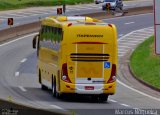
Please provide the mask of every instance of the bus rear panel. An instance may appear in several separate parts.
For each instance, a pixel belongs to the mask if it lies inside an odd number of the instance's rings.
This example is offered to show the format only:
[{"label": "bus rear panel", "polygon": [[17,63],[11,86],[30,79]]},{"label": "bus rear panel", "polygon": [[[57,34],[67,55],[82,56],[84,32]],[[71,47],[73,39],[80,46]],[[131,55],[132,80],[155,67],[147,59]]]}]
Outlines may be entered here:
[{"label": "bus rear panel", "polygon": [[[64,62],[62,62],[62,68],[64,64],[65,65],[67,70],[62,69],[62,73],[66,70],[68,75],[62,74],[62,79],[60,87],[61,86],[62,86],[60,90],[61,92],[66,93],[71,92],[69,93],[86,94],[113,94],[115,93],[116,83],[115,81],[116,77],[117,61],[117,57],[116,30],[114,26],[97,26],[91,25],[93,26],[78,26],[74,25],[76,26],[71,26],[67,28],[64,32],[64,36],[67,36],[67,38],[63,38],[65,44],[66,43],[64,46],[62,45],[62,55]],[[67,77],[68,81],[66,81],[62,80]]]}]

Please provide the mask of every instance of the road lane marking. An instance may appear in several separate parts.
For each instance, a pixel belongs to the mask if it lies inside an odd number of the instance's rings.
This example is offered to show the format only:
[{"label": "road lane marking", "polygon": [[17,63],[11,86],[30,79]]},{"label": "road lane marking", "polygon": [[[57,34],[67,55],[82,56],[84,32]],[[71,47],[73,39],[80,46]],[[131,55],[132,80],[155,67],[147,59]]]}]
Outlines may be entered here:
[{"label": "road lane marking", "polygon": [[19,62],[23,63],[28,60],[25,58]]},{"label": "road lane marking", "polygon": [[64,109],[56,105],[49,105],[55,109],[59,109],[64,110]]},{"label": "road lane marking", "polygon": [[138,43],[136,42],[141,43],[143,41],[141,40],[131,40],[126,42],[130,44],[131,43]]},{"label": "road lane marking", "polygon": [[125,25],[134,24],[136,22],[127,22],[129,23],[125,23]]},{"label": "road lane marking", "polygon": [[150,15],[154,13],[146,13],[144,14],[134,15],[128,16],[118,17],[114,18],[102,19],[100,19],[106,21],[109,20],[113,20],[118,19],[116,20],[123,18],[135,17],[139,16]]},{"label": "road lane marking", "polygon": [[10,16],[11,16],[15,18],[20,17],[27,17],[25,15],[15,14],[14,14],[9,13],[5,15]]},{"label": "road lane marking", "polygon": [[[127,88],[133,91],[142,95],[150,98],[157,101],[160,101],[160,98],[157,98],[152,96],[140,91],[129,86],[119,80],[117,80],[118,83]],[[142,30],[142,31],[148,28],[144,28],[142,29],[133,31],[129,33],[118,39],[118,42],[121,42],[119,41],[125,38],[135,32]]]},{"label": "road lane marking", "polygon": [[119,51],[117,52],[125,52],[125,53],[129,50],[126,48],[121,48],[117,50]]},{"label": "road lane marking", "polygon": [[129,89],[142,95],[150,98],[157,101],[160,101],[160,98],[157,98],[142,92],[129,86],[122,82],[118,80],[117,81],[118,83]]},{"label": "road lane marking", "polygon": [[118,46],[118,48],[129,48],[131,47],[126,45],[124,46]]},{"label": "road lane marking", "polygon": [[[157,101],[160,101],[160,98],[157,98],[152,96],[140,91],[129,86],[119,80],[117,80],[118,83],[127,88],[133,91],[142,95],[150,98]],[[135,32],[139,31],[143,30],[142,31],[148,28],[144,28],[142,29],[133,31],[129,33],[118,39],[118,43],[119,42],[123,39],[132,34]],[[131,44],[130,43],[130,45],[131,45]]]},{"label": "road lane marking", "polygon": [[122,37],[123,35],[124,34],[119,34],[119,37]]},{"label": "road lane marking", "polygon": [[19,72],[15,72],[15,77],[17,77],[21,74]]},{"label": "road lane marking", "polygon": [[0,44],[0,47],[7,45],[11,43],[13,43],[20,40],[25,38],[28,37],[38,34],[38,32],[36,33],[30,34],[16,39],[2,44]]},{"label": "road lane marking", "polygon": [[[160,99],[149,95],[142,92],[133,88],[132,88],[129,86],[118,80],[117,81],[118,83],[129,89],[133,90],[133,91],[138,93],[144,96],[148,97],[157,101],[160,101]],[[11,43],[13,43],[20,40],[25,38],[28,37],[38,34],[38,32],[36,33],[30,34],[19,38],[5,43],[0,45],[0,47],[3,46],[7,45]],[[133,31],[128,34],[127,34],[117,40],[120,41],[122,39],[123,39],[128,36],[132,34],[132,33],[137,31],[139,30],[134,30],[136,31]],[[144,29],[140,29],[140,30],[144,30],[145,28]],[[150,12],[150,14],[151,14],[151,13]],[[15,73],[15,75],[16,75],[16,74]]]},{"label": "road lane marking", "polygon": [[124,54],[122,53],[117,55],[120,57],[124,56]]},{"label": "road lane marking", "polygon": [[119,104],[126,107],[131,107],[129,105],[125,104]]},{"label": "road lane marking", "polygon": [[28,91],[22,86],[17,86],[24,92]]},{"label": "road lane marking", "polygon": [[138,45],[135,43],[130,43],[126,42],[122,42],[118,44],[121,45],[126,45],[124,44],[129,45]]},{"label": "road lane marking", "polygon": [[115,103],[117,102],[117,101],[110,99],[108,100]]}]

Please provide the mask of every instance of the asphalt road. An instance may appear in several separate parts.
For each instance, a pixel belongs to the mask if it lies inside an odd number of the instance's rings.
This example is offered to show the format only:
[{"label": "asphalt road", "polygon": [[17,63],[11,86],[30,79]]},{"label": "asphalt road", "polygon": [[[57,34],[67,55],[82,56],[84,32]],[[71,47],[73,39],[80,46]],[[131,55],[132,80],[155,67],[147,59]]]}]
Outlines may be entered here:
[{"label": "asphalt road", "polygon": [[[27,9],[23,10],[9,11],[1,11],[0,14],[0,30],[3,29],[11,27],[7,25],[7,22],[8,18],[13,18],[14,20],[14,26],[15,26],[32,22],[37,21],[48,16],[52,15],[56,15],[57,9],[57,7],[62,7],[63,6],[56,6],[56,7],[40,8]],[[66,7],[66,11],[65,15],[78,15],[91,13],[102,12],[102,4],[97,4],[92,3],[92,4],[73,5],[67,5]],[[138,7],[149,6],[153,5],[153,1],[149,0],[137,0],[133,1],[130,1],[124,2],[124,9],[133,8]]]},{"label": "asphalt road", "polygon": [[[9,96],[15,101],[22,104],[29,105],[35,107],[52,110],[56,109],[60,109],[60,111],[64,111],[69,110],[77,114],[82,115],[110,115],[115,114],[115,111],[121,109],[131,109],[136,108],[149,109],[153,108],[156,109],[160,109],[160,102],[146,96],[140,94],[129,89],[118,83],[117,88],[117,92],[114,96],[110,96],[108,102],[100,103],[95,102],[91,102],[87,97],[77,97],[67,98],[63,100],[60,100],[53,97],[51,91],[42,91],[38,83],[38,79],[36,73],[36,51],[32,49],[32,41],[33,35],[29,35],[14,41],[4,44],[0,45],[0,92],[0,98],[5,99]],[[113,23],[117,26],[118,32],[119,37],[120,37],[130,32],[135,30],[153,26],[153,14],[142,14],[144,15],[131,16],[119,18],[103,20],[109,23]]]}]

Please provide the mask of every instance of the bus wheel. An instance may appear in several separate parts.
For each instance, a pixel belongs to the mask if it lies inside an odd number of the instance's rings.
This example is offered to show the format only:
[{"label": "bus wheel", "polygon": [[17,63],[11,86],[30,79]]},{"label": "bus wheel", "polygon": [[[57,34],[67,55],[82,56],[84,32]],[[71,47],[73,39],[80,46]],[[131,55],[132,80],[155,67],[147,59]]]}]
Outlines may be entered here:
[{"label": "bus wheel", "polygon": [[56,79],[54,79],[54,81],[52,83],[52,90],[53,96],[58,98],[59,96],[59,95],[56,88]]},{"label": "bus wheel", "polygon": [[41,89],[43,90],[47,90],[48,88],[42,84],[41,73],[40,69],[39,71],[39,82],[41,85]]},{"label": "bus wheel", "polygon": [[108,100],[108,95],[100,95],[99,98],[100,101],[104,102]]},{"label": "bus wheel", "polygon": [[93,102],[97,102],[98,100],[98,96],[97,95],[93,95],[92,97],[91,95],[91,99]]},{"label": "bus wheel", "polygon": [[48,88],[42,84],[41,85],[41,89],[43,90],[47,90]]}]

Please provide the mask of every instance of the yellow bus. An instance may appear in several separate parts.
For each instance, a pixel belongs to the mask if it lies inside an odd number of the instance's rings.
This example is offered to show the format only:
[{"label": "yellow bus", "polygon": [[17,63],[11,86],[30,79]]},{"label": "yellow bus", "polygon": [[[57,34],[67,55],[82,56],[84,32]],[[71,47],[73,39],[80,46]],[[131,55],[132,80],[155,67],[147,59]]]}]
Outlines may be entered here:
[{"label": "yellow bus", "polygon": [[112,24],[108,24],[100,20],[94,19],[89,17],[75,16],[70,17],[68,16],[51,16],[42,20],[41,24],[41,28],[39,34],[33,38],[33,48],[37,48],[37,57],[38,61],[37,70],[39,81],[43,89],[52,89],[54,97],[60,97],[64,94],[83,94],[90,95],[94,99],[103,101],[107,101],[109,95],[115,94],[116,86],[116,78],[118,66],[117,45],[117,34],[116,27]]}]

